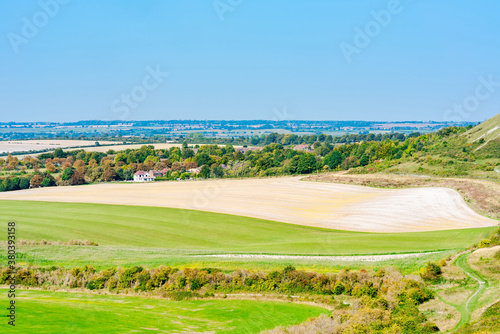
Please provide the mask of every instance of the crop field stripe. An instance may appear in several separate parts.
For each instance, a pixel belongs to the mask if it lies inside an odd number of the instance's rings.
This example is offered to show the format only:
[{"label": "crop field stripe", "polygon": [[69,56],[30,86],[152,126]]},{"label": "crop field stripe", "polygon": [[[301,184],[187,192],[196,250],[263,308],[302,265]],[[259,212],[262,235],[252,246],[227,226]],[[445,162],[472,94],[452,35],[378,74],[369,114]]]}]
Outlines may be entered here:
[{"label": "crop field stripe", "polygon": [[301,255],[308,254],[343,255],[382,254],[457,249],[463,249],[487,236],[496,227],[424,232],[382,233],[354,232],[303,226],[247,217],[201,211],[156,207],[97,204],[0,200],[0,220],[5,221],[16,221],[18,228],[18,238],[38,241],[42,239],[67,241],[74,239],[97,241],[100,245],[119,246],[155,247],[159,248],[225,252],[256,253]]}]

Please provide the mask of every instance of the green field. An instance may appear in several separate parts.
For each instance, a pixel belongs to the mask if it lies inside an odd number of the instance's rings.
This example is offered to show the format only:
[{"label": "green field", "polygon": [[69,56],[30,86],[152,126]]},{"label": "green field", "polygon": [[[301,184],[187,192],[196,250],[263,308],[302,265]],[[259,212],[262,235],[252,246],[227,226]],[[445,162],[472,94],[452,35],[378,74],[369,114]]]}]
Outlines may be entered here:
[{"label": "green field", "polygon": [[[296,324],[329,311],[323,308],[288,302],[280,302],[245,300],[202,300],[174,301],[162,299],[124,296],[24,290],[19,290],[16,299],[16,328],[10,328],[4,315],[0,328],[0,332],[25,333],[123,333],[127,332],[142,333],[158,332],[163,333],[257,333],[267,329]],[[2,307],[8,305],[7,290],[0,288],[0,302]],[[7,314],[5,309],[1,315]]]},{"label": "green field", "polygon": [[[248,258],[228,258],[208,257],[181,251],[173,251],[157,248],[148,248],[105,246],[94,247],[76,246],[40,245],[36,246],[17,246],[17,260],[19,265],[25,266],[29,265],[38,266],[54,266],[66,268],[82,267],[86,265],[90,265],[97,269],[102,270],[118,266],[124,267],[143,266],[150,268],[155,268],[162,265],[179,268],[191,267],[202,268],[217,268],[229,271],[244,269],[252,271],[266,271],[281,270],[287,265],[291,265],[300,270],[319,272],[335,272],[345,268],[356,269],[369,268],[378,269],[392,266],[397,267],[402,273],[412,273],[418,270],[429,261],[438,261],[455,253],[456,251],[429,252],[416,257],[369,262],[352,260],[346,261],[333,261],[326,257],[322,259],[312,258],[284,259]],[[7,263],[7,251],[0,252],[0,263]]]},{"label": "green field", "polygon": [[296,254],[303,255],[319,254],[330,255],[379,254],[461,249],[466,248],[488,235],[495,227],[486,228],[407,233],[367,233],[333,230],[309,227],[239,216],[188,210],[152,207],[92,204],[21,201],[0,201],[0,220],[17,222],[18,239],[38,240],[42,239],[68,241],[73,239],[97,241],[100,245],[167,249],[206,253],[213,252]]}]

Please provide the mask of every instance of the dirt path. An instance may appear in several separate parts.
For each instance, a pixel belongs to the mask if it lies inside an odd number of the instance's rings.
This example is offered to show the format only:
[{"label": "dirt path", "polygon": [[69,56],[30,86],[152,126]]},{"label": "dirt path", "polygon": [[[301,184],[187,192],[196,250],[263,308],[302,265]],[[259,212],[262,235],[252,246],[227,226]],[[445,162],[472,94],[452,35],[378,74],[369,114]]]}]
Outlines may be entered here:
[{"label": "dirt path", "polygon": [[468,276],[478,282],[478,286],[474,293],[461,304],[459,305],[454,305],[448,304],[454,307],[459,311],[461,315],[461,319],[453,329],[454,330],[467,323],[470,322],[472,313],[474,312],[477,307],[477,303],[479,299],[484,292],[488,285],[488,281],[484,279],[473,270],[470,267],[467,262],[467,259],[470,253],[462,254],[455,262],[455,265],[459,268]]},{"label": "dirt path", "polygon": [[352,261],[375,262],[384,261],[388,260],[418,257],[425,255],[438,253],[440,252],[428,252],[426,253],[413,253],[401,254],[379,255],[346,256],[299,256],[277,255],[244,254],[227,254],[205,255],[198,255],[195,257],[207,257],[230,258],[241,258],[264,259],[275,259],[296,260],[335,261],[339,261],[343,262]]}]

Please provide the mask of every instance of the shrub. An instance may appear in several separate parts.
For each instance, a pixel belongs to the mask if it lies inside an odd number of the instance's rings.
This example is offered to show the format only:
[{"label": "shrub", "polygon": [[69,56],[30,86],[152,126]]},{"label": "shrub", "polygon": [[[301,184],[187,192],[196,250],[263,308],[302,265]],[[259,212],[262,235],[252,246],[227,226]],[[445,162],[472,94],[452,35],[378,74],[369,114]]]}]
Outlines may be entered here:
[{"label": "shrub", "polygon": [[437,281],[441,279],[442,277],[442,272],[441,267],[437,264],[433,262],[427,262],[427,263],[425,267],[420,269],[420,276],[425,280]]}]

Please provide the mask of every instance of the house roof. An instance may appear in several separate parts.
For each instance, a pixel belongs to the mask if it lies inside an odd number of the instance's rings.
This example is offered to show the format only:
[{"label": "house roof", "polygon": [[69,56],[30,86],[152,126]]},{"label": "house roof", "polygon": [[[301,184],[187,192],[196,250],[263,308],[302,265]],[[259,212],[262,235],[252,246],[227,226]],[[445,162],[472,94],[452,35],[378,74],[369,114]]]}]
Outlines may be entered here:
[{"label": "house roof", "polygon": [[139,176],[146,175],[146,172],[144,171],[136,171],[138,172],[134,173],[134,176]]}]

